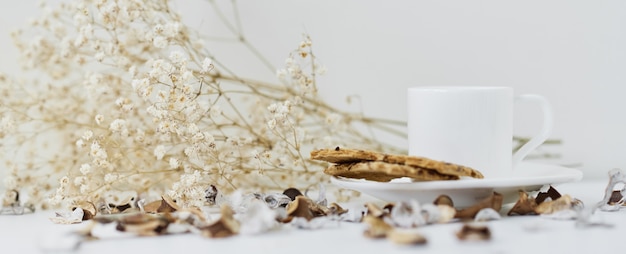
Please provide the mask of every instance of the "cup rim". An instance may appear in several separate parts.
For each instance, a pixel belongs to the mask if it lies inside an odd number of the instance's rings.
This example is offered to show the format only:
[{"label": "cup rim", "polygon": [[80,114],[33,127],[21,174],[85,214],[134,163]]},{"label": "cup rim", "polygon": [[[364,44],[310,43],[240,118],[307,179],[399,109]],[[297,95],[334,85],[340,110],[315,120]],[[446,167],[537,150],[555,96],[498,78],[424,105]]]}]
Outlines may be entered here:
[{"label": "cup rim", "polygon": [[438,92],[461,91],[470,91],[491,90],[489,91],[498,90],[512,90],[513,88],[512,87],[504,86],[413,86],[415,87],[410,87],[407,89],[414,91],[429,91]]}]

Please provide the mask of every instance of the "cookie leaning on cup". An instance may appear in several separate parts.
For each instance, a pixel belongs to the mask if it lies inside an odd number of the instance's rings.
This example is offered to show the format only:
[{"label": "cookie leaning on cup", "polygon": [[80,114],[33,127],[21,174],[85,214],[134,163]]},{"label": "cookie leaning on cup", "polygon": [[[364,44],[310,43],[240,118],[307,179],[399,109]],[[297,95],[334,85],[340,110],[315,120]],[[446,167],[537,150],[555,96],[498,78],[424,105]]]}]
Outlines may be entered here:
[{"label": "cookie leaning on cup", "polygon": [[446,162],[434,160],[422,157],[401,155],[392,155],[371,151],[351,149],[342,149],[338,147],[334,149],[327,149],[315,150],[311,152],[311,159],[326,161],[334,164],[330,165],[324,172],[329,175],[346,177],[351,178],[361,178],[369,180],[385,182],[395,178],[404,177],[408,177],[418,181],[445,180],[455,180],[462,176],[466,176],[476,178],[483,178],[483,175],[477,170],[464,166]]}]

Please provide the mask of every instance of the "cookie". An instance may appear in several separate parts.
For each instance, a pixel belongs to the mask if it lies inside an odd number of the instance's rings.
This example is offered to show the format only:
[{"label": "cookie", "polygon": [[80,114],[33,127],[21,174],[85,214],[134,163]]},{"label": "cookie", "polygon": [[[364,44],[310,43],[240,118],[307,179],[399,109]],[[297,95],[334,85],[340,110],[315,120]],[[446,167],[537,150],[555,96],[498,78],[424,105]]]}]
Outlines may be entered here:
[{"label": "cookie", "polygon": [[364,161],[382,161],[386,155],[381,153],[369,151],[352,149],[341,149],[338,147],[334,149],[325,149],[315,150],[310,153],[311,159],[324,161],[338,164],[347,163],[359,162]]},{"label": "cookie", "polygon": [[485,178],[479,171],[466,166],[431,159],[423,157],[400,155],[393,155],[370,151],[350,149],[341,149],[338,147],[335,149],[327,149],[315,150],[311,152],[311,159],[325,161],[338,164],[371,161],[379,161],[393,164],[410,166],[429,169],[433,170],[445,175],[466,176],[477,178]]},{"label": "cookie", "polygon": [[393,164],[380,161],[363,161],[361,162],[334,164],[324,170],[324,173],[335,176],[363,179],[382,182],[387,182],[393,179],[403,177],[408,177],[418,181],[451,180],[457,180],[460,178],[455,175],[445,175],[433,170],[405,165]]}]

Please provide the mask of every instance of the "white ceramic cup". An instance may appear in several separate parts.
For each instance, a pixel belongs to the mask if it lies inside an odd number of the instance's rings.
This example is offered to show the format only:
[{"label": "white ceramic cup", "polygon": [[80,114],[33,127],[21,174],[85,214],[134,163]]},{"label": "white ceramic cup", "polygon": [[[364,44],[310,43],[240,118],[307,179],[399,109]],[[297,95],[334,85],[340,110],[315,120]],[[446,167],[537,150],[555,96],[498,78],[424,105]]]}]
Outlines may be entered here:
[{"label": "white ceramic cup", "polygon": [[[519,95],[515,96],[512,87],[482,87],[470,86],[468,87],[414,87],[408,89],[408,129],[409,155],[420,156],[468,166],[481,171],[486,178],[507,176],[511,174],[517,164],[533,150],[543,143],[550,135],[552,128],[552,111],[549,102],[542,96],[530,94]],[[543,116],[543,125],[539,134],[533,137],[513,155],[512,149],[513,131],[513,111],[514,104],[519,101],[530,101],[538,103],[542,106]]]}]

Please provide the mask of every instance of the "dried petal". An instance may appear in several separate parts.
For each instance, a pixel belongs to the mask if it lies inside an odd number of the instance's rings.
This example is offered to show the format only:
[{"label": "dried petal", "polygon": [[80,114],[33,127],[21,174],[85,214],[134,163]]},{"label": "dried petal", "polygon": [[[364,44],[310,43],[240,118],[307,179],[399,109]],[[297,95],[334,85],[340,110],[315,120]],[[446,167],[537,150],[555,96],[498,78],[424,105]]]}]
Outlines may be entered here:
[{"label": "dried petal", "polygon": [[303,194],[298,189],[294,188],[289,188],[285,190],[284,189],[283,194],[287,196],[293,201],[298,196],[303,196]]},{"label": "dried petal", "polygon": [[329,215],[337,215],[339,216],[345,214],[350,210],[346,209],[345,209],[338,204],[333,202],[333,203],[330,204],[328,208],[329,212]]},{"label": "dried petal", "polygon": [[529,197],[527,193],[521,190],[519,192],[519,198],[515,205],[512,208],[507,214],[508,216],[517,215],[521,215],[536,214],[535,209],[537,205],[535,199]]},{"label": "dried petal", "polygon": [[388,214],[385,210],[382,209],[374,203],[369,202],[364,204],[367,209],[367,215],[369,215],[380,218]]},{"label": "dried petal", "polygon": [[210,205],[215,205],[216,203],[216,198],[218,194],[218,191],[216,186],[214,185],[210,185],[205,191],[205,198],[206,202]]},{"label": "dried petal", "polygon": [[368,215],[363,218],[363,222],[367,225],[367,229],[364,232],[364,236],[368,237],[369,238],[383,238],[387,236],[388,232],[390,232],[393,228],[392,226],[388,224],[380,218],[374,216]]},{"label": "dried petal", "polygon": [[551,186],[549,186],[548,190],[547,190],[544,192],[539,192],[536,198],[535,199],[536,204],[540,204],[544,202],[544,201],[548,201],[548,198],[550,198],[550,200],[555,200],[561,197],[561,195],[556,189]]},{"label": "dried petal", "polygon": [[620,190],[614,190],[611,195],[607,203],[609,205],[625,205],[624,201],[624,197],[622,195]]},{"label": "dried petal", "polygon": [[158,213],[169,213],[174,212],[182,209],[168,196],[162,196],[162,199],[159,207],[157,210]]},{"label": "dried petal", "polygon": [[456,233],[457,239],[465,241],[485,241],[491,239],[491,234],[490,230],[486,225],[480,224],[470,223],[472,224],[464,224],[461,230]]},{"label": "dried petal", "polygon": [[50,219],[53,223],[58,224],[72,224],[79,223],[83,220],[84,213],[83,209],[75,209],[71,212],[55,212],[56,216]]},{"label": "dried petal", "polygon": [[484,208],[479,211],[474,218],[474,220],[480,222],[484,221],[497,220],[501,219],[500,213],[491,208]]},{"label": "dried petal", "polygon": [[572,208],[572,200],[570,196],[569,195],[565,195],[553,201],[546,201],[540,204],[536,207],[535,212],[539,214],[550,214],[559,211]]},{"label": "dried petal", "polygon": [[502,195],[494,191],[489,197],[481,201],[475,205],[471,207],[466,208],[457,212],[454,218],[465,219],[473,219],[480,210],[486,208],[491,208],[497,211],[501,209],[503,199]]},{"label": "dried petal", "polygon": [[313,217],[325,216],[326,212],[318,205],[313,203],[313,201],[308,198],[304,196],[297,196],[295,200],[289,203],[286,208],[287,210],[287,216],[291,218],[296,217],[302,217],[308,220],[315,218]]},{"label": "dried petal", "polygon": [[72,209],[72,210],[77,209],[82,209],[83,211],[83,216],[82,220],[89,220],[93,219],[96,215],[97,213],[97,209],[95,205],[91,202],[81,202],[80,204],[73,208]]},{"label": "dried petal", "polygon": [[435,199],[433,203],[436,205],[447,205],[451,207],[454,207],[454,204],[452,200],[449,196],[445,195],[440,195]]},{"label": "dried petal", "polygon": [[214,238],[220,238],[229,237],[235,235],[239,233],[240,226],[239,222],[234,219],[233,214],[233,210],[227,205],[223,205],[221,208],[221,215],[220,219],[209,225],[198,229],[202,230],[202,235],[207,237]]},{"label": "dried petal", "polygon": [[140,236],[153,236],[158,235],[165,234],[169,224],[169,220],[165,218],[144,214],[134,214],[128,216],[122,217],[118,222],[116,229],[119,231],[132,233],[136,234]]},{"label": "dried petal", "polygon": [[427,243],[427,239],[422,235],[416,232],[397,230],[391,230],[387,235],[387,239],[396,244],[405,245],[422,245]]},{"label": "dried petal", "polygon": [[[603,200],[597,203],[594,207],[592,211],[594,213],[596,209],[600,209],[603,211],[615,211],[620,210],[622,205],[617,204],[615,205],[610,205],[609,202],[616,188],[620,184],[626,185],[626,175],[619,169],[612,169],[609,173],[610,180],[605,189],[605,194]],[[620,191],[620,195],[624,196],[626,192],[626,188],[622,188]]]},{"label": "dried petal", "polygon": [[161,205],[163,201],[164,200],[155,200],[157,201],[153,201],[143,206],[144,212],[149,213],[157,213],[159,208]]}]

